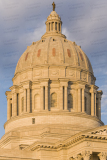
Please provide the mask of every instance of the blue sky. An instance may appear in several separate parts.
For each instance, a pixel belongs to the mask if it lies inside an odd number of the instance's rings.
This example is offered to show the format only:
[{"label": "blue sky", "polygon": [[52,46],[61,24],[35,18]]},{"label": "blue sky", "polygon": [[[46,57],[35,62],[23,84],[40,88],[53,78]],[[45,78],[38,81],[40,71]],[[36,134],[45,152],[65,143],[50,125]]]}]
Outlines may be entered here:
[{"label": "blue sky", "polygon": [[[40,40],[42,35],[44,34],[46,30],[45,26],[45,22],[48,16],[52,10],[52,0],[20,0],[22,1],[16,0],[0,0],[0,137],[2,137],[4,133],[4,129],[3,126],[7,119],[7,103],[6,99],[5,92],[8,91],[10,86],[12,86],[12,79],[14,75],[16,65],[22,53],[26,50],[27,46],[31,45],[33,41]],[[56,6],[56,11],[59,15],[63,23],[62,26],[62,33],[66,35],[67,39],[74,41],[81,46],[83,51],[86,53],[90,60],[93,68],[94,74],[96,78],[96,84],[99,88],[99,90],[103,90],[102,103],[102,121],[107,124],[107,83],[107,0],[87,0],[89,1],[83,0],[55,0]]]}]

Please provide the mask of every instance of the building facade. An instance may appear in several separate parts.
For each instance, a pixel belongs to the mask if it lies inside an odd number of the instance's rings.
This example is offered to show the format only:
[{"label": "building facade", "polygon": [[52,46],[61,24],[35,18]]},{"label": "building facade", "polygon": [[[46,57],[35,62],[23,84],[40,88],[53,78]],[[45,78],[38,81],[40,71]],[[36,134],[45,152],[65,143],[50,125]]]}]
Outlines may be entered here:
[{"label": "building facade", "polygon": [[81,160],[107,160],[107,126],[105,126],[101,120],[101,101],[102,91],[95,85],[96,77],[95,79],[91,64],[88,58],[81,48],[74,42],[67,40],[65,35],[62,34],[62,23],[61,19],[55,10],[55,5],[53,2],[53,10],[47,18],[46,25],[46,33],[42,36],[40,40],[31,44],[22,55],[18,61],[13,79],[13,86],[10,87],[10,91],[6,91],[7,101],[7,122],[4,124],[5,132],[4,136],[0,139],[0,159],[10,159],[14,160],[18,159],[51,160],[72,160],[76,159]]}]

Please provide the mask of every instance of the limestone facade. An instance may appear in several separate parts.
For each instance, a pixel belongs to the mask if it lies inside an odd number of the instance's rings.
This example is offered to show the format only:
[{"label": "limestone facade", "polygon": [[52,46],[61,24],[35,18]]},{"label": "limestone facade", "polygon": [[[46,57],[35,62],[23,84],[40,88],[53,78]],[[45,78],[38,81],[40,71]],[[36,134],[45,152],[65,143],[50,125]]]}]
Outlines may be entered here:
[{"label": "limestone facade", "polygon": [[107,156],[107,126],[105,126],[101,120],[101,100],[102,92],[95,84],[96,77],[95,79],[91,64],[88,58],[81,48],[74,42],[67,40],[65,35],[63,35],[61,31],[62,27],[62,21],[56,11],[52,11],[48,17],[46,23],[46,33],[42,36],[40,40],[31,44],[22,55],[18,61],[13,79],[13,86],[10,87],[10,91],[6,91],[7,101],[7,121],[4,125],[5,130],[5,134],[0,141],[0,159],[22,159],[49,160],[47,159],[56,160],[69,160],[74,159],[83,160],[106,160]]}]

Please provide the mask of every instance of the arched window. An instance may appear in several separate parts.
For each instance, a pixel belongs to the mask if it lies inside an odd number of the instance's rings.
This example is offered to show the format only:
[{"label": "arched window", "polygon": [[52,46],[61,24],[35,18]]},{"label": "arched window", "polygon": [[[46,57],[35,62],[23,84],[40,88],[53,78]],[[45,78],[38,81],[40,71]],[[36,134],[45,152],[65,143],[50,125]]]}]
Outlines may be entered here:
[{"label": "arched window", "polygon": [[57,107],[57,94],[55,92],[51,94],[51,107]]},{"label": "arched window", "polygon": [[37,110],[40,108],[40,95],[38,94],[37,93],[34,97],[34,109]]},{"label": "arched window", "polygon": [[22,97],[22,106],[21,109],[22,107],[22,112],[24,112],[24,97]]},{"label": "arched window", "polygon": [[73,98],[72,94],[69,94],[68,97],[68,109],[70,112],[71,108],[73,108]]},{"label": "arched window", "polygon": [[87,98],[85,96],[85,101],[84,99],[85,105],[85,113],[87,110]]}]

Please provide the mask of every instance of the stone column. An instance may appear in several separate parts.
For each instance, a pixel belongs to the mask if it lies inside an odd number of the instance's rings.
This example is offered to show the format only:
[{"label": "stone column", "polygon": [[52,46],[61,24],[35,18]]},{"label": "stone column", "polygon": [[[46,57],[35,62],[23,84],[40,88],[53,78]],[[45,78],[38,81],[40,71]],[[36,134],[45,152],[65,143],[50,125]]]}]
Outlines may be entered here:
[{"label": "stone column", "polygon": [[91,152],[89,151],[84,151],[82,154],[83,160],[90,160],[91,154]]},{"label": "stone column", "polygon": [[43,86],[41,86],[41,95],[40,99],[41,105],[40,110],[44,110],[44,97],[43,90]]},{"label": "stone column", "polygon": [[107,152],[102,152],[98,154],[99,159],[102,160],[106,160],[107,158]]},{"label": "stone column", "polygon": [[82,156],[80,155],[76,155],[78,156],[74,159],[78,160],[82,160]]},{"label": "stone column", "polygon": [[27,91],[27,112],[30,113],[30,88],[28,88]]},{"label": "stone column", "polygon": [[45,110],[48,111],[48,86],[45,86]]},{"label": "stone column", "polygon": [[55,27],[55,21],[54,24],[54,29],[56,32]]},{"label": "stone column", "polygon": [[21,96],[19,92],[19,115],[21,115],[21,106],[22,108],[21,100]]},{"label": "stone column", "polygon": [[17,116],[17,93],[14,92],[13,95],[14,102],[13,105],[13,116]]},{"label": "stone column", "polygon": [[67,86],[65,86],[64,89],[64,110],[67,111],[68,109],[68,103],[67,96],[68,98],[67,90]]},{"label": "stone column", "polygon": [[81,89],[79,87],[78,92],[78,112],[81,112]]},{"label": "stone column", "polygon": [[48,24],[46,24],[46,33],[48,30]]},{"label": "stone column", "polygon": [[10,115],[10,98],[7,98],[7,120],[9,120],[11,116]]},{"label": "stone column", "polygon": [[98,101],[98,117],[101,121],[101,99],[99,94]]},{"label": "stone column", "polygon": [[63,95],[63,86],[60,86],[60,110],[63,110],[63,105],[64,107],[63,100],[64,96]]},{"label": "stone column", "polygon": [[96,116],[96,93],[94,93],[94,101],[95,103],[94,103],[95,115]]},{"label": "stone column", "polygon": [[95,109],[94,102],[94,92],[91,92],[91,115],[94,116],[94,110]]},{"label": "stone column", "polygon": [[27,112],[27,104],[26,101],[27,103],[26,95],[27,97],[26,93],[26,89],[24,89],[24,113]]},{"label": "stone column", "polygon": [[83,113],[85,108],[84,105],[84,97],[85,99],[84,93],[84,89],[82,89],[82,111]]},{"label": "stone column", "polygon": [[14,94],[12,92],[12,118],[14,115]]},{"label": "stone column", "polygon": [[55,22],[53,22],[53,31],[55,31]]},{"label": "stone column", "polygon": [[[75,103],[75,107],[74,107],[76,112],[78,112],[78,91],[79,90],[75,89],[75,98],[74,96]],[[76,87],[75,86],[75,88],[76,88]]]},{"label": "stone column", "polygon": [[60,24],[60,33],[61,31],[61,22]]},{"label": "stone column", "polygon": [[34,90],[32,88],[32,114],[34,111]]},{"label": "stone column", "polygon": [[57,32],[59,32],[59,23],[57,21]]}]

